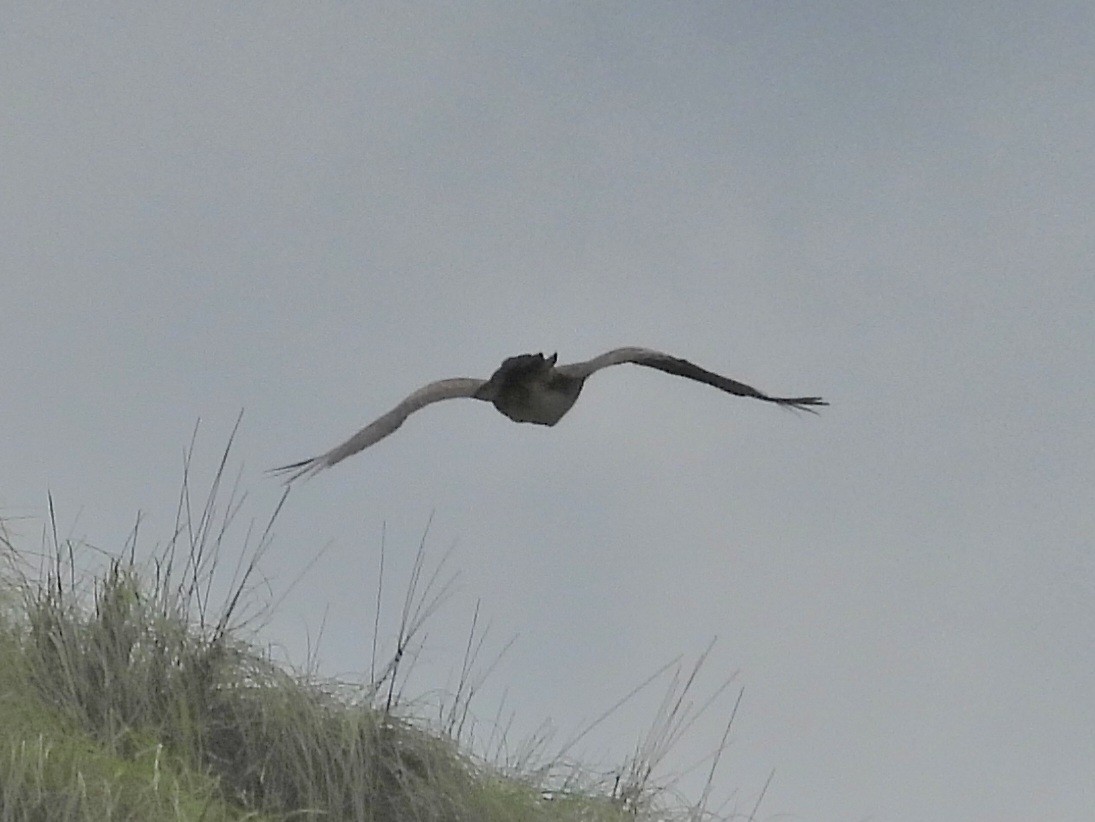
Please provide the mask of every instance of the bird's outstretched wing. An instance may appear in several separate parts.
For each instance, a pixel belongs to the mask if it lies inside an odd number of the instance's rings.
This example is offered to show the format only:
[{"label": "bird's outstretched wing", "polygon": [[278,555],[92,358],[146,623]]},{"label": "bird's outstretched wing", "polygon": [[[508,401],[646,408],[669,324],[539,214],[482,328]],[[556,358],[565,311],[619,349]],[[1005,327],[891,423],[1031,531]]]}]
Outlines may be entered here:
[{"label": "bird's outstretched wing", "polygon": [[584,378],[605,367],[626,363],[639,364],[710,385],[732,394],[754,398],[814,413],[813,406],[829,405],[819,397],[776,397],[767,395],[748,385],[706,370],[686,360],[648,349],[633,347],[625,347],[612,350],[586,361],[559,366],[556,370],[569,376]]},{"label": "bird's outstretched wing", "polygon": [[343,443],[319,456],[273,469],[271,473],[284,475],[288,483],[306,475],[311,476],[372,445],[392,433],[414,412],[432,403],[453,398],[471,398],[485,380],[470,378],[454,378],[433,382],[415,391],[390,411],[359,431]]}]

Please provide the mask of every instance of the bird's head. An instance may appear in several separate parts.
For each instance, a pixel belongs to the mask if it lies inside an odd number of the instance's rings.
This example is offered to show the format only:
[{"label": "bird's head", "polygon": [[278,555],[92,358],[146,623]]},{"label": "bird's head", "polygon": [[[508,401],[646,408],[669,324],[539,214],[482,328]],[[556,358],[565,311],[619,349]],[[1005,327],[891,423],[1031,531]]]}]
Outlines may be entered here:
[{"label": "bird's head", "polygon": [[557,353],[546,358],[541,352],[537,354],[525,354],[507,358],[493,376],[503,376],[508,377],[540,373],[551,369],[557,361]]},{"label": "bird's head", "polygon": [[512,390],[517,386],[522,386],[550,372],[557,361],[557,354],[546,357],[541,353],[536,354],[524,354],[507,358],[485,383],[476,391],[476,398],[492,401],[502,392]]}]

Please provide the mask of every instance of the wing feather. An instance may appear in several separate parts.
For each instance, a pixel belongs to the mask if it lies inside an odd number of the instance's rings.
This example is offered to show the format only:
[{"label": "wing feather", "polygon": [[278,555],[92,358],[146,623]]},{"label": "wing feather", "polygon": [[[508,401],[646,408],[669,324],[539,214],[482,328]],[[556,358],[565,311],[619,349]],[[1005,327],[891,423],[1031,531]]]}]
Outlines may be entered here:
[{"label": "wing feather", "polygon": [[634,347],[626,347],[611,350],[587,361],[560,366],[556,369],[569,376],[585,378],[605,367],[626,363],[638,364],[704,383],[735,395],[754,398],[815,413],[813,406],[827,406],[827,402],[818,397],[777,397],[768,395],[748,385],[704,369],[686,360],[653,350]]},{"label": "wing feather", "polygon": [[473,397],[485,380],[470,378],[454,378],[433,382],[415,391],[390,411],[363,428],[343,443],[318,456],[273,469],[271,473],[284,475],[288,483],[304,476],[310,476],[334,465],[383,439],[399,428],[409,415],[432,403],[449,399]]}]

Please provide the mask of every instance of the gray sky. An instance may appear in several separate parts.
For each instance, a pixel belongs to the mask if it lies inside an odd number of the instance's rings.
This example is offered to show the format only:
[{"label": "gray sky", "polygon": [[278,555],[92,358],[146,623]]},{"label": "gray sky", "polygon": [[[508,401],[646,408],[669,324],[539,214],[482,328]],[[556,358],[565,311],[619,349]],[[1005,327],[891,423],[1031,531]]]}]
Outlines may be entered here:
[{"label": "gray sky", "polygon": [[[834,403],[820,418],[788,413],[644,369],[623,367],[594,376],[573,412],[554,429],[513,425],[483,403],[451,403],[422,411],[389,440],[295,490],[264,566],[279,591],[327,544],[331,546],[262,633],[299,663],[327,617],[319,660],[330,675],[367,670],[380,531],[386,525],[392,604],[430,513],[433,557],[454,543],[461,590],[431,629],[419,671],[433,687],[457,664],[476,598],[493,625],[489,646],[519,636],[476,708],[488,720],[503,696],[525,731],[550,716],[565,734],[591,719],[663,663],[720,637],[704,676],[708,690],[734,672],[746,692],[718,787],[748,809],[772,767],[777,770],[761,816],[809,820],[1083,820],[1095,805],[1095,333],[1095,219],[1095,21],[1090,3],[836,4],[268,4],[17,4],[0,30],[0,264],[5,394],[0,406],[0,512],[35,546],[51,488],[67,531],[103,546],[119,545],[139,507],[161,537],[172,517],[183,449],[201,416],[199,472],[209,469],[240,407],[247,409],[238,449],[252,517],[269,511],[281,490],[262,470],[330,447],[427,380],[488,375],[508,354],[557,350],[566,362],[621,344],[661,348],[772,392],[820,394]],[[659,699],[654,695],[586,739],[581,755],[607,761],[629,750]],[[667,770],[683,769],[716,745],[727,701],[672,756]]]}]

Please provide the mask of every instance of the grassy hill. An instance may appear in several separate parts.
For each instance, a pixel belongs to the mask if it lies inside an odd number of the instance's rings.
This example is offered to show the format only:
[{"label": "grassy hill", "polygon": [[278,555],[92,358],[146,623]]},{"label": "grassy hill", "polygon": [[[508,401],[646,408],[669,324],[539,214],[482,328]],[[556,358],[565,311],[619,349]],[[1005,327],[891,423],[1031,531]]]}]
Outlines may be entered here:
[{"label": "grassy hill", "polygon": [[[608,780],[576,765],[504,767],[485,762],[460,746],[460,734],[413,717],[393,695],[402,655],[423,621],[412,619],[377,682],[355,685],[292,672],[243,639],[239,619],[249,596],[248,579],[259,554],[232,584],[221,607],[212,610],[208,601],[225,520],[214,524],[219,474],[204,508],[180,505],[179,511],[199,510],[196,521],[183,522],[164,548],[144,564],[135,561],[134,539],[115,555],[98,553],[98,568],[78,572],[80,546],[56,538],[36,560],[18,551],[0,526],[0,730],[0,822],[31,820],[358,820],[374,822],[543,820],[710,819],[714,816],[652,787],[651,773],[657,759],[687,725],[683,692],[668,701],[645,745]],[[410,613],[428,617],[435,603],[411,585]],[[473,690],[455,695],[454,716],[464,712]]]}]

